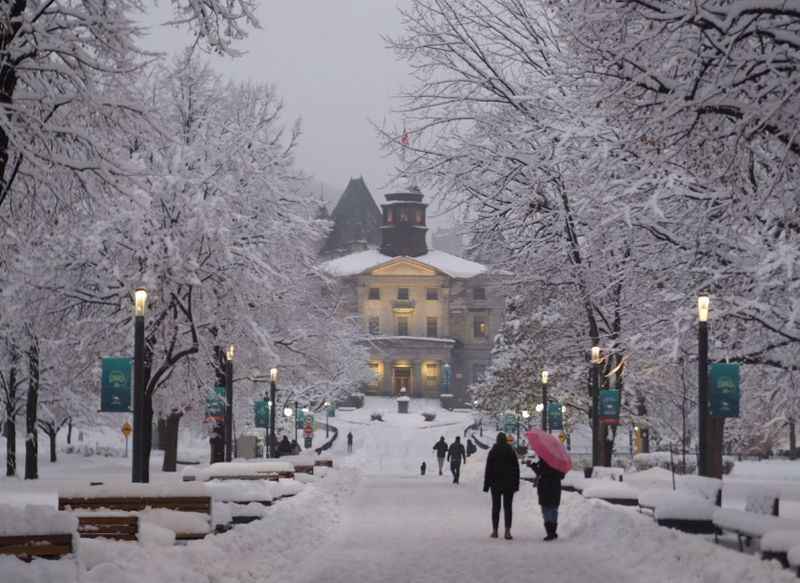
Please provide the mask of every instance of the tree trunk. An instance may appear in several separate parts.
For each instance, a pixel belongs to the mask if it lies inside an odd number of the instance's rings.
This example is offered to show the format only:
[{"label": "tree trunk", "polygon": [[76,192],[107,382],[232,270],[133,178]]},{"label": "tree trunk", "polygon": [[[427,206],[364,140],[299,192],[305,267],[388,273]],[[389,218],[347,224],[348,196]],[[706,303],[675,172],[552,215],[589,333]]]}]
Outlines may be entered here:
[{"label": "tree trunk", "polygon": [[54,430],[48,433],[50,447],[50,463],[57,463],[57,432]]},{"label": "tree trunk", "polygon": [[164,451],[167,449],[168,445],[167,434],[166,436],[167,428],[167,419],[163,417],[159,417],[157,421],[157,432],[156,449]]},{"label": "tree trunk", "polygon": [[163,433],[164,433],[164,459],[162,469],[165,472],[177,472],[177,466],[178,436],[179,425],[182,413],[176,411],[172,411],[165,421]]},{"label": "tree trunk", "polygon": [[796,428],[796,423],[793,418],[789,420],[789,455],[791,460],[797,459],[798,455],[797,445]]},{"label": "tree trunk", "polygon": [[[27,8],[27,0],[14,0],[10,2],[6,2],[7,8],[3,11],[8,13],[4,15],[4,26],[0,26],[0,105],[6,112],[10,111],[18,79],[15,62],[10,58],[9,46],[17,35],[21,27],[23,20],[22,16]],[[0,128],[0,206],[8,198],[9,190],[15,174],[13,170],[9,173],[9,152],[10,142],[9,135],[4,129]]]},{"label": "tree trunk", "polygon": [[7,452],[6,475],[10,477],[16,475],[16,382],[16,367],[12,367],[9,372],[8,399],[6,403],[6,438]]},{"label": "tree trunk", "polygon": [[66,437],[68,446],[69,445],[71,445],[72,437],[72,432],[73,426],[72,419],[71,416],[68,420],[67,431],[67,437]]},{"label": "tree trunk", "polygon": [[38,479],[38,431],[37,424],[39,381],[39,355],[38,346],[34,340],[28,352],[29,364],[29,378],[26,408],[26,440],[25,479]]},{"label": "tree trunk", "polygon": [[[209,438],[210,454],[210,463],[224,462],[224,451],[225,446],[224,439],[224,423],[214,422],[211,429],[211,433]],[[213,359],[212,361],[215,369],[215,391],[216,386],[224,386],[225,382],[224,367],[224,355],[220,346],[214,346]]]}]

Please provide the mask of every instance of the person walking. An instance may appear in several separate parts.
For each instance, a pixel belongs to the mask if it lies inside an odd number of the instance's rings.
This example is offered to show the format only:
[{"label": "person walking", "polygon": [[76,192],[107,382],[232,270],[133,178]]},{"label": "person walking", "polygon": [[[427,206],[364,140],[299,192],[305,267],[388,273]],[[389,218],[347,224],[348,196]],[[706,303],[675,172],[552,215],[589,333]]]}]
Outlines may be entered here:
[{"label": "person walking", "polygon": [[512,522],[512,507],[514,493],[519,490],[520,476],[519,462],[516,454],[508,442],[504,433],[498,433],[496,442],[491,449],[487,457],[485,469],[483,492],[491,491],[492,507],[491,513],[492,527],[491,538],[497,538],[501,503],[504,511],[505,539],[512,540],[511,530]]},{"label": "person walking", "polygon": [[348,432],[347,437],[347,451],[348,453],[352,453],[353,443],[353,436],[351,432]]},{"label": "person walking", "polygon": [[441,436],[439,441],[437,441],[433,447],[433,449],[436,453],[438,465],[439,475],[441,476],[443,472],[443,467],[448,451],[448,445],[445,440],[444,436]]},{"label": "person walking", "polygon": [[292,451],[292,447],[288,437],[284,435],[278,445],[277,449],[277,453],[278,457],[286,456],[291,455]]},{"label": "person walking", "polygon": [[460,470],[462,462],[466,463],[466,454],[464,446],[460,443],[460,437],[457,436],[454,441],[450,446],[447,453],[447,459],[450,463],[450,467],[453,478],[453,483],[458,484],[460,476]]},{"label": "person walking", "polygon": [[468,457],[477,452],[477,448],[476,446],[471,439],[467,439],[466,452],[467,457]]},{"label": "person walking", "polygon": [[561,495],[561,482],[565,475],[549,465],[541,459],[530,466],[538,476],[537,485],[538,500],[542,510],[546,535],[543,541],[550,541],[558,538],[557,534],[558,518],[558,509],[560,505]]}]

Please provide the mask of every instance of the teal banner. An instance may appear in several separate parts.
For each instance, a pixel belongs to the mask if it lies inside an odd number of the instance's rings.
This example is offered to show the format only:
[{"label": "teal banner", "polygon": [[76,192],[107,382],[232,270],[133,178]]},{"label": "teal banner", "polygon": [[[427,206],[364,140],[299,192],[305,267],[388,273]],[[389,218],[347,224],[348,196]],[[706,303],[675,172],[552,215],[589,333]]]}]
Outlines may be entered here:
[{"label": "teal banner", "polygon": [[328,408],[328,416],[331,417],[335,417],[336,412],[336,408],[334,404],[331,404]]},{"label": "teal banner", "polygon": [[131,412],[132,376],[132,363],[130,358],[124,357],[109,357],[102,359],[101,390],[101,404],[100,411],[105,412]]},{"label": "teal banner", "polygon": [[302,410],[298,410],[296,413],[296,428],[299,429],[303,429],[305,423],[305,419],[306,415]]},{"label": "teal banner", "polygon": [[255,423],[255,427],[267,429],[268,428],[269,410],[269,406],[266,400],[258,400],[254,402]]},{"label": "teal banner", "polygon": [[515,433],[517,425],[516,417],[512,414],[506,414],[504,418],[504,430],[506,434]]},{"label": "teal banner", "polygon": [[710,382],[709,411],[711,416],[720,417],[739,417],[740,409],[740,368],[738,364],[716,363],[710,366]]},{"label": "teal banner", "polygon": [[608,389],[599,391],[599,420],[603,423],[614,425],[619,424],[620,406],[620,391],[612,389]]},{"label": "teal banner", "polygon": [[563,428],[563,424],[562,407],[560,403],[554,402],[548,403],[548,429],[554,431],[561,431]]},{"label": "teal banner", "polygon": [[206,419],[218,422],[223,422],[225,413],[225,386],[215,386],[213,392],[207,397],[206,408]]}]

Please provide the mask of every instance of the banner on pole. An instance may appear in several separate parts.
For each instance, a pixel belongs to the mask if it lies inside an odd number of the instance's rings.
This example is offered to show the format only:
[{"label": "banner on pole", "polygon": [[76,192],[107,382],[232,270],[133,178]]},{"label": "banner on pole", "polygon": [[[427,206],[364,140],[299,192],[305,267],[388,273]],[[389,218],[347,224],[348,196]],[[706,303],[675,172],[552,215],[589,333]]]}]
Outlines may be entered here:
[{"label": "banner on pole", "polygon": [[254,404],[255,427],[267,429],[268,428],[269,410],[269,403],[265,400],[256,400]]},{"label": "banner on pole", "polygon": [[509,434],[516,431],[517,423],[516,416],[512,414],[506,413],[504,419],[504,430],[506,434]]},{"label": "banner on pole", "polygon": [[208,395],[206,403],[206,421],[224,422],[226,401],[225,396],[225,386],[215,386],[213,391]]},{"label": "banner on pole", "polygon": [[620,405],[620,391],[612,389],[608,389],[599,391],[599,422],[611,425],[615,425],[619,424]]},{"label": "banner on pole", "polygon": [[108,357],[102,359],[101,390],[101,412],[130,412],[132,397],[132,366],[131,359],[126,357]]},{"label": "banner on pole", "polygon": [[563,424],[562,407],[560,403],[556,402],[552,402],[548,404],[548,430],[561,431],[563,428]]},{"label": "banner on pole", "polygon": [[709,411],[711,416],[720,417],[739,417],[740,401],[740,368],[739,364],[719,363],[711,364],[710,371],[710,404]]}]

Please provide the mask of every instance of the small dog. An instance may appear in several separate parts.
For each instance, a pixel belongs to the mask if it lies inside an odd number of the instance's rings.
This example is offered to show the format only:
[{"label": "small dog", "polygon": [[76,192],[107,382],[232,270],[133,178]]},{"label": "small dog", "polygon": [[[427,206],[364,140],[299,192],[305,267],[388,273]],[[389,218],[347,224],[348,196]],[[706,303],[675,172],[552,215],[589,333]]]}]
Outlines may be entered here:
[{"label": "small dog", "polygon": [[426,470],[427,466],[426,462],[423,461],[420,467],[420,473],[423,477],[426,473]]}]

